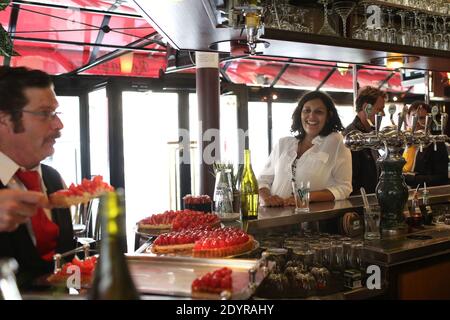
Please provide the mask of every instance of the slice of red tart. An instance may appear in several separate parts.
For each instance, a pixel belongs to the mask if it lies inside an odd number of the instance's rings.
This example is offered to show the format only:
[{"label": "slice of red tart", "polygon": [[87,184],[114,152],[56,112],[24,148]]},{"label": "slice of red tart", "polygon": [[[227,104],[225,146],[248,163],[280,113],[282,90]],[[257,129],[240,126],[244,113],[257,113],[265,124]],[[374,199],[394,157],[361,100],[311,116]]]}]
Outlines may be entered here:
[{"label": "slice of red tart", "polygon": [[226,290],[231,292],[233,288],[232,285],[232,269],[225,267],[208,273],[202,276],[197,278],[192,282],[191,286],[191,290],[193,297],[204,297],[203,294],[208,293],[218,294]]},{"label": "slice of red tart", "polygon": [[82,203],[86,203],[95,198],[100,196],[104,193],[109,191],[113,191],[115,189],[110,185],[103,181],[103,177],[99,175],[100,176],[94,176],[92,180],[83,179],[81,184],[77,185],[71,184],[68,189],[60,190],[49,195],[49,202],[52,207],[59,207],[63,208],[68,207]]}]

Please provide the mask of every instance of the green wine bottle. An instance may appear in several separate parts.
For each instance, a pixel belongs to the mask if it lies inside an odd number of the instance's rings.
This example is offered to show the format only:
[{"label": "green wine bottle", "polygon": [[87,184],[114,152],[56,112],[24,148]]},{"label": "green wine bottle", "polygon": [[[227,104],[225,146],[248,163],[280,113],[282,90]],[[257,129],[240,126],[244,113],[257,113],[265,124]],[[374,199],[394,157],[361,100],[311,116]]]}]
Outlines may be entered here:
[{"label": "green wine bottle", "polygon": [[126,259],[124,255],[124,246],[126,249],[124,226],[125,213],[124,206],[124,197],[122,189],[115,192],[109,192],[102,196],[99,207],[99,211],[101,222],[102,237],[100,245],[100,256],[96,267],[94,280],[90,293],[90,299],[95,300],[135,300],[139,299],[139,295],[130,275]]},{"label": "green wine bottle", "polygon": [[258,187],[258,183],[254,173],[251,165],[250,154],[250,150],[246,149],[244,152],[245,157],[244,162],[244,166],[241,177],[239,189],[240,193],[240,203],[241,207],[240,211],[242,220],[258,219],[259,198]]}]

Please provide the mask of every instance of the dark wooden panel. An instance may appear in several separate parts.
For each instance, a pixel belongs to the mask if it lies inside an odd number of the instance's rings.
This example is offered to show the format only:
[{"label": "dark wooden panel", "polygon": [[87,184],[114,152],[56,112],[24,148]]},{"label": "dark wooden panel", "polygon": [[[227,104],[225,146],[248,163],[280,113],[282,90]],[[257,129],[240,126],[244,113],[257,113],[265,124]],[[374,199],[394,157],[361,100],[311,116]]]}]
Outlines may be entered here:
[{"label": "dark wooden panel", "polygon": [[372,64],[371,59],[385,57],[389,54],[399,54],[419,57],[418,61],[405,65],[405,67],[411,68],[435,70],[445,71],[450,70],[450,52],[405,46],[392,45],[384,43],[357,40],[309,34],[303,34],[295,32],[266,29],[265,35],[261,38],[270,42],[270,47],[265,50],[264,54],[268,55],[310,59],[343,62],[361,64]]},{"label": "dark wooden panel", "polygon": [[[417,62],[405,65],[405,67],[441,71],[450,71],[450,52],[428,49],[349,39],[311,34],[302,34],[297,32],[266,29],[265,34],[262,38],[270,43],[270,47],[264,50],[263,55],[300,58],[363,64],[371,64],[372,59],[386,56],[390,53],[398,53],[409,55],[419,56],[420,58]],[[168,0],[164,1],[156,0],[133,0],[138,6],[142,14],[154,28],[168,39],[172,46],[178,49],[204,51],[210,51],[210,45],[216,42],[243,38],[246,34],[240,35],[241,31],[228,28],[216,28],[208,16],[201,0],[188,0],[180,1]]]}]

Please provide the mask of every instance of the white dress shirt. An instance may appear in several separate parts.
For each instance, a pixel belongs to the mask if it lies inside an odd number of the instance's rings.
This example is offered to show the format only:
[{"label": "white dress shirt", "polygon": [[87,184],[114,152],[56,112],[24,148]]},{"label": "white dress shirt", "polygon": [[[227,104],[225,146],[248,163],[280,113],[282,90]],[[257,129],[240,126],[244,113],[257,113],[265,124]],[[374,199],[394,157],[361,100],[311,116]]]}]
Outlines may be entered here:
[{"label": "white dress shirt", "polygon": [[[334,195],[336,201],[347,198],[352,191],[352,162],[350,150],[344,145],[342,134],[334,132],[325,137],[318,136],[312,140],[313,146],[304,153],[297,161],[295,180],[298,186],[300,181],[310,181],[310,191],[316,191],[327,189]],[[258,178],[258,182],[259,188],[266,188],[270,189],[271,194],[286,198],[292,195],[292,163],[296,159],[299,140],[294,137],[282,137],[272,151],[267,162]]]}]

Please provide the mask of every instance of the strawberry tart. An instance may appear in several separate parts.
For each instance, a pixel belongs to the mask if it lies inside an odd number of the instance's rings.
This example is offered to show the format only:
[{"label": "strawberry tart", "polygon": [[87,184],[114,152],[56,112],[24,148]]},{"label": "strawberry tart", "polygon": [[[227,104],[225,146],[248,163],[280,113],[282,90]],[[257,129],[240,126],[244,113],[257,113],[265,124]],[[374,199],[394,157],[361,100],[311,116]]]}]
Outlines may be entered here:
[{"label": "strawberry tart", "polygon": [[64,264],[60,270],[54,273],[47,278],[47,281],[53,284],[60,284],[65,285],[68,278],[73,275],[79,270],[80,279],[80,283],[82,287],[88,287],[92,282],[97,261],[97,256],[92,256],[88,257],[81,261],[76,255],[72,260],[72,261]]},{"label": "strawberry tart", "polygon": [[107,183],[103,181],[103,177],[99,175],[100,176],[94,176],[92,180],[83,179],[81,184],[77,185],[72,183],[68,189],[60,190],[49,195],[49,199],[51,207],[59,207],[63,208],[68,207],[82,203],[86,203],[93,199],[99,197],[104,193],[115,189]]},{"label": "strawberry tart", "polygon": [[185,209],[186,210],[173,211],[169,211],[159,214],[155,214],[138,222],[138,230],[141,231],[163,230],[172,230],[176,231],[189,228],[194,228],[200,226],[215,226],[220,224],[220,218],[216,215],[211,213],[207,213]]},{"label": "strawberry tart", "polygon": [[218,294],[224,291],[232,291],[232,269],[225,267],[208,273],[202,276],[197,278],[192,282],[191,287],[192,297],[205,297],[204,294],[209,293]]},{"label": "strawberry tart", "polygon": [[252,236],[237,228],[230,227],[222,228],[212,228],[207,226],[179,231],[175,231],[158,236],[151,247],[151,252],[157,254],[170,254],[174,253],[183,254],[190,254],[195,257],[215,258],[232,256],[244,253],[250,251],[254,248],[255,242]]}]

